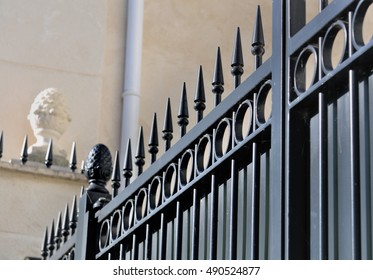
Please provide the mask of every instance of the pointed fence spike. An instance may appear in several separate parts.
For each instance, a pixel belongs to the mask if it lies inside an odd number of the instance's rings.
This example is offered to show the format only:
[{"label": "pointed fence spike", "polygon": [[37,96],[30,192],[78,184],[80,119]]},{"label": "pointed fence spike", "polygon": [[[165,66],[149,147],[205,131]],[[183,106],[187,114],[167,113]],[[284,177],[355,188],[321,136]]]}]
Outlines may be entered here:
[{"label": "pointed fence spike", "polygon": [[77,164],[76,155],[76,144],[74,141],[72,145],[70,160],[69,161],[69,166],[73,173],[77,169],[76,164]]},{"label": "pointed fence spike", "polygon": [[44,234],[43,242],[41,248],[41,255],[43,260],[46,260],[48,256],[48,228],[47,226]]},{"label": "pointed fence spike", "polygon": [[186,128],[189,123],[188,117],[189,118],[188,104],[187,97],[186,84],[184,81],[181,94],[180,105],[179,109],[178,118],[179,118],[178,123],[180,127],[180,133],[181,137],[185,135],[186,133]]},{"label": "pointed fence spike", "polygon": [[224,91],[224,81],[222,65],[220,47],[218,47],[217,52],[215,65],[213,78],[212,85],[212,91],[215,95],[214,104],[215,108],[221,101],[221,95]]},{"label": "pointed fence spike", "polygon": [[57,220],[55,234],[55,238],[56,250],[60,248],[60,244],[62,240],[62,225],[61,216],[61,212],[59,212],[58,218]]},{"label": "pointed fence spike", "polygon": [[173,137],[173,126],[172,122],[171,103],[170,98],[168,98],[167,101],[166,109],[165,114],[164,124],[162,132],[163,132],[163,138],[165,141],[165,151],[167,151],[171,146],[171,141]]},{"label": "pointed fence spike", "polygon": [[63,242],[66,242],[70,233],[70,227],[69,222],[70,224],[69,213],[69,207],[67,203],[65,207],[64,219],[62,232],[63,238]]},{"label": "pointed fence spike", "polygon": [[3,131],[1,131],[0,136],[0,160],[2,158],[3,150]]},{"label": "pointed fence spike", "polygon": [[240,32],[240,28],[238,26],[237,30],[235,44],[233,53],[232,57],[231,68],[232,66],[231,72],[234,77],[234,84],[235,88],[239,86],[241,82],[241,77],[244,72],[243,66],[244,66],[243,56],[241,38]]},{"label": "pointed fence spike", "polygon": [[20,161],[21,159],[22,164],[26,164],[26,163],[28,159],[28,137],[29,136],[25,135],[22,148],[21,156]]},{"label": "pointed fence spike", "polygon": [[144,141],[143,128],[141,125],[139,132],[137,148],[137,150],[135,158],[136,159],[135,164],[137,165],[138,169],[138,175],[140,175],[143,171],[143,167],[145,163],[145,154]]},{"label": "pointed fence spike", "polygon": [[131,143],[131,139],[128,139],[127,145],[124,162],[123,171],[123,175],[125,179],[125,187],[127,187],[130,183],[130,179],[132,176],[132,169],[133,171],[132,162],[132,154]]},{"label": "pointed fence spike", "polygon": [[54,235],[55,231],[54,220],[53,218],[50,232],[49,240],[48,244],[49,256],[52,256],[53,254],[54,249],[55,249]]},{"label": "pointed fence spike", "polygon": [[263,56],[265,52],[264,45],[265,47],[263,28],[261,14],[260,6],[258,4],[257,8],[256,19],[254,27],[253,35],[252,40],[252,47],[251,51],[255,58],[255,64],[254,66],[256,70],[262,63],[262,56]]},{"label": "pointed fence spike", "polygon": [[48,148],[45,159],[45,165],[48,167],[46,168],[50,168],[50,167],[53,163],[53,141],[51,138],[49,142]]},{"label": "pointed fence spike", "polygon": [[81,165],[81,172],[83,175],[85,171],[84,167],[85,169],[85,162],[86,161],[82,160]]},{"label": "pointed fence spike", "polygon": [[155,162],[156,158],[156,156],[159,150],[158,148],[159,144],[158,139],[158,130],[157,119],[157,115],[158,114],[154,113],[151,130],[150,134],[149,145],[148,143],[149,148],[148,150],[151,155],[151,163]]},{"label": "pointed fence spike", "polygon": [[80,195],[80,197],[82,197],[84,193],[84,186],[81,186]]},{"label": "pointed fence spike", "polygon": [[206,102],[205,93],[204,83],[202,65],[200,65],[199,70],[197,81],[196,91],[194,101],[195,105],[194,108],[196,112],[196,118],[197,122],[201,121],[203,117],[203,111],[204,111],[206,107],[205,102]]},{"label": "pointed fence spike", "polygon": [[75,232],[77,225],[77,213],[78,215],[77,206],[77,200],[76,196],[74,196],[72,204],[72,208],[70,220],[69,225],[71,230],[71,234],[72,236]]},{"label": "pointed fence spike", "polygon": [[328,0],[320,0],[319,3],[319,10],[320,12],[325,8],[328,6]]},{"label": "pointed fence spike", "polygon": [[113,190],[112,192],[112,196],[113,198],[117,196],[118,192],[118,190],[120,187],[120,183],[121,179],[120,175],[119,155],[119,151],[117,150],[115,155],[114,166],[112,173],[111,181],[111,185]]}]

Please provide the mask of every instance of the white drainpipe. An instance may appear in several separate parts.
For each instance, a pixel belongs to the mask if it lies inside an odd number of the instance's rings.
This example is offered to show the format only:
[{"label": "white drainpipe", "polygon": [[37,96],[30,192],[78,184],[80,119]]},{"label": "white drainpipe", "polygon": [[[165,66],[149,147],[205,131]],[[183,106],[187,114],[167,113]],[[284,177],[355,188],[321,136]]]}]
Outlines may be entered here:
[{"label": "white drainpipe", "polygon": [[128,140],[130,137],[132,146],[132,155],[135,156],[135,150],[137,143],[137,139],[139,128],[139,116],[140,94],[141,69],[142,55],[143,16],[144,10],[144,0],[128,0],[127,5],[127,22],[126,31],[124,75],[122,99],[122,118],[121,135],[120,152],[121,166],[123,163],[124,157]]}]

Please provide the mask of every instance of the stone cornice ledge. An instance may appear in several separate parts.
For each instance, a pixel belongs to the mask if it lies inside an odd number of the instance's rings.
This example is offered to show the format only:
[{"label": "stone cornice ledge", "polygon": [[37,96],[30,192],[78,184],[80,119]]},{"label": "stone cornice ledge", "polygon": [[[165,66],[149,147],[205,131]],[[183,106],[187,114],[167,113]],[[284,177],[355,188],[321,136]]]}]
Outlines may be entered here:
[{"label": "stone cornice ledge", "polygon": [[[30,161],[24,164],[19,160],[13,159],[9,161],[0,161],[0,170],[7,170],[16,172],[25,173],[41,176],[50,177],[74,181],[80,181],[84,184],[86,184],[87,180],[85,176],[79,172],[72,172],[69,168],[65,167],[56,166],[52,166],[49,168],[42,164],[37,162],[32,162]],[[1,171],[0,174],[1,177]]]}]

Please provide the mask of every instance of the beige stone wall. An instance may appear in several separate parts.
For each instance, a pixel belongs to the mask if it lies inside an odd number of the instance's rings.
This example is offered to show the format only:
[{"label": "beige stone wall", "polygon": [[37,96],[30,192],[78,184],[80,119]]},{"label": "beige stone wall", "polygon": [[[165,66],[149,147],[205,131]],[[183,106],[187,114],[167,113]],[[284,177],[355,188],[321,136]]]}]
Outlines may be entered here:
[{"label": "beige stone wall", "polygon": [[40,251],[45,229],[48,225],[49,230],[53,219],[57,222],[58,213],[61,211],[63,215],[67,202],[71,210],[71,204],[75,195],[79,198],[82,185],[86,185],[86,181],[82,174],[72,172],[55,168],[48,169],[42,165],[37,165],[33,164],[23,165],[15,163],[0,162],[0,243],[0,260],[19,260],[28,257],[40,257]]},{"label": "beige stone wall", "polygon": [[16,0],[0,0],[0,31],[2,39],[0,45],[0,74],[1,78],[0,89],[1,98],[0,107],[0,130],[4,130],[4,159],[19,158],[24,135],[28,133],[30,145],[35,141],[27,117],[31,104],[38,93],[47,87],[55,87],[65,94],[71,109],[72,122],[60,141],[62,147],[69,153],[73,141],[77,142],[78,159],[84,159],[92,145],[102,141],[113,149],[118,147],[119,138],[124,46],[125,0],[74,0],[58,1],[40,0],[36,1]]}]

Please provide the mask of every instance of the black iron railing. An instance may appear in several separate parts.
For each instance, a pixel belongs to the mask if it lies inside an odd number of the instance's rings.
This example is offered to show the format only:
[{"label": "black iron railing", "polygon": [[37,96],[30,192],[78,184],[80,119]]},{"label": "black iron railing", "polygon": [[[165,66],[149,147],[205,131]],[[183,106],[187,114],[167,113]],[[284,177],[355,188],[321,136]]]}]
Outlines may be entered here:
[{"label": "black iron railing", "polygon": [[[205,93],[202,66],[199,71],[194,102],[198,123],[187,132],[189,112],[185,84],[183,88],[178,116],[181,138],[172,146],[173,132],[170,103],[168,99],[162,135],[166,151],[158,160],[158,117],[154,115],[149,144],[152,164],[143,172],[145,153],[143,132],[141,128],[135,158],[138,177],[131,181],[133,171],[131,142],[128,143],[121,180],[120,163],[117,152],[112,168],[110,153],[104,145],[95,146],[86,162],[85,170],[90,184],[80,199],[76,230],[66,242],[61,241],[62,224],[46,233],[42,248],[42,256],[46,259],[74,258],[80,259],[372,259],[373,239],[371,162],[372,140],[372,82],[373,42],[364,38],[362,30],[372,1],[339,0],[330,2],[319,1],[320,13],[306,25],[306,2],[297,0],[273,1],[272,57],[262,64],[264,49],[264,36],[259,7],[254,27],[252,47],[256,70],[241,83],[243,64],[240,30],[237,31],[231,68],[236,88],[221,101],[221,95],[224,91],[223,68],[218,47],[212,86],[215,108],[204,117]],[[338,35],[343,38],[341,55],[333,53]],[[105,186],[110,178],[113,191],[110,195]]]}]

